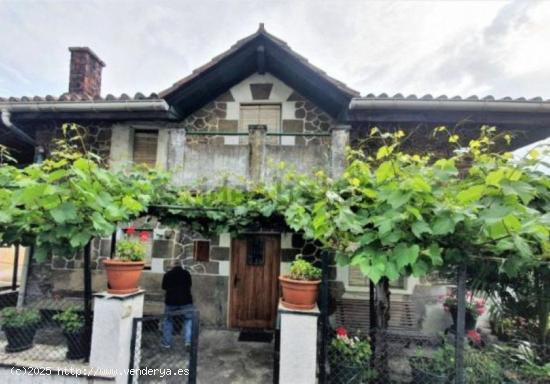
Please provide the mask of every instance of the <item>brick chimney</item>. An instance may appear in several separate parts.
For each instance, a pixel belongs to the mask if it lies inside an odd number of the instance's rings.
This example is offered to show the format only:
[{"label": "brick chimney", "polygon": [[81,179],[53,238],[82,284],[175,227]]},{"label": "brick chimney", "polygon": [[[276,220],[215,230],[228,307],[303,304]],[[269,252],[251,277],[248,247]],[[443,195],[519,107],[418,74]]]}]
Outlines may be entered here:
[{"label": "brick chimney", "polygon": [[100,96],[101,88],[101,78],[102,68],[106,65],[89,47],[69,47],[69,51],[71,52],[69,85],[69,93],[73,93],[81,95],[85,95],[94,98]]}]

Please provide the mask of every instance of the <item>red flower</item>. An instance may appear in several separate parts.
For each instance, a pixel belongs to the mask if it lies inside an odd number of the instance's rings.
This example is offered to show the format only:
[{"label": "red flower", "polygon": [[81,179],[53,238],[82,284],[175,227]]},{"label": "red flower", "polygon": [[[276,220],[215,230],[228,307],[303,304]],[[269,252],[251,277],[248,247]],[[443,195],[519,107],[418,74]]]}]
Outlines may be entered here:
[{"label": "red flower", "polygon": [[475,330],[469,330],[467,333],[467,337],[476,345],[480,345],[481,343],[481,335]]},{"label": "red flower", "polygon": [[141,231],[143,232],[140,232],[139,237],[140,241],[144,242],[148,241],[149,237],[149,233],[145,231]]},{"label": "red flower", "polygon": [[126,233],[129,235],[131,235],[135,234],[136,230],[134,226],[131,226],[126,229]]},{"label": "red flower", "polygon": [[337,336],[344,337],[348,336],[347,335],[347,331],[345,327],[338,327],[337,329],[336,327],[336,332]]}]

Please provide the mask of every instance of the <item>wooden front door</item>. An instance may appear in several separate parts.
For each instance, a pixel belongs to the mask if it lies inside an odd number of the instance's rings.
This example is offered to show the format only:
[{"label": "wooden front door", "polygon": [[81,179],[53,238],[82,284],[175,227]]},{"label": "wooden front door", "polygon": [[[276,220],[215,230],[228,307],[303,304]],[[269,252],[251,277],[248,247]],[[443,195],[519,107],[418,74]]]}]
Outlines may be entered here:
[{"label": "wooden front door", "polygon": [[272,235],[248,235],[250,236],[232,239],[230,288],[229,327],[234,328],[260,328],[267,329],[274,328],[275,324],[279,294],[278,289],[278,279],[280,263],[280,237]]}]

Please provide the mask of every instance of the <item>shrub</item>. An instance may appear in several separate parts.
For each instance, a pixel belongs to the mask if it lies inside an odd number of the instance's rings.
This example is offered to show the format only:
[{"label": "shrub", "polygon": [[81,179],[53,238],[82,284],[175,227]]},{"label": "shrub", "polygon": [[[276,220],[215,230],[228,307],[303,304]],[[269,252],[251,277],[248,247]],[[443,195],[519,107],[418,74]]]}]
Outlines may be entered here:
[{"label": "shrub", "polygon": [[13,307],[8,307],[0,311],[0,325],[3,327],[7,327],[20,328],[32,326],[36,326],[41,321],[41,317],[39,311],[35,309],[21,309]]},{"label": "shrub", "polygon": [[449,343],[444,343],[441,347],[436,350],[430,357],[421,350],[418,350],[415,357],[411,358],[410,362],[412,367],[424,372],[439,376],[450,376],[454,373],[455,365],[455,352],[453,347]]},{"label": "shrub", "polygon": [[361,335],[349,336],[346,329],[343,327],[336,328],[336,337],[332,340],[329,348],[330,356],[337,356],[340,361],[350,366],[363,366],[368,364],[369,360],[372,355],[372,351],[368,337],[362,337]]},{"label": "shrub", "polygon": [[116,244],[116,256],[119,260],[124,261],[144,261],[146,251],[145,244],[139,241],[131,239],[121,239]]},{"label": "shrub", "polygon": [[64,311],[53,316],[53,320],[59,322],[64,331],[70,333],[74,333],[78,332],[82,330],[84,326],[84,319],[82,315],[78,311],[76,307],[70,307]]},{"label": "shrub", "polygon": [[314,266],[309,262],[305,260],[300,256],[298,256],[295,261],[291,263],[289,278],[296,280],[305,280],[309,281],[321,279],[321,275],[322,273],[321,269]]}]

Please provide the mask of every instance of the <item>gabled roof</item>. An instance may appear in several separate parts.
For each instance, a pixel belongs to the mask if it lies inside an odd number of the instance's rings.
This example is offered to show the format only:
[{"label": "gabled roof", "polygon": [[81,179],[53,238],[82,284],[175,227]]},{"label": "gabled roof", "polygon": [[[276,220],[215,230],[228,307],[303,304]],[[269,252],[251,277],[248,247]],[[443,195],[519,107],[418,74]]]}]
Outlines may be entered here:
[{"label": "gabled roof", "polygon": [[269,72],[335,117],[346,112],[350,99],[361,95],[343,83],[329,76],[320,69],[309,63],[307,59],[293,51],[285,42],[267,32],[261,23],[259,29],[253,34],[238,41],[230,49],[215,57],[211,61],[196,69],[190,74],[159,94],[183,116],[191,113],[239,82],[256,72],[262,73]]}]

